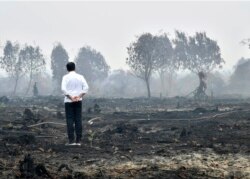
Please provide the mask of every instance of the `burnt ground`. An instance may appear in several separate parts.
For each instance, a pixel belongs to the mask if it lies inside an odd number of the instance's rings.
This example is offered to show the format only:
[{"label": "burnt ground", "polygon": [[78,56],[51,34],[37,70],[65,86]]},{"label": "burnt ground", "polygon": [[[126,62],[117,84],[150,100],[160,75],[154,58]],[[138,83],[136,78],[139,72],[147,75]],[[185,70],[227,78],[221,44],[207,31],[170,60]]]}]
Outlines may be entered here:
[{"label": "burnt ground", "polygon": [[84,137],[81,146],[64,146],[67,141],[65,123],[65,118],[63,102],[61,97],[52,97],[26,98],[18,98],[1,101],[0,108],[0,178],[111,178],[250,178],[250,100],[222,99],[215,99],[206,103],[199,103],[183,98],[159,99],[96,99],[86,98],[83,105],[83,119]]}]

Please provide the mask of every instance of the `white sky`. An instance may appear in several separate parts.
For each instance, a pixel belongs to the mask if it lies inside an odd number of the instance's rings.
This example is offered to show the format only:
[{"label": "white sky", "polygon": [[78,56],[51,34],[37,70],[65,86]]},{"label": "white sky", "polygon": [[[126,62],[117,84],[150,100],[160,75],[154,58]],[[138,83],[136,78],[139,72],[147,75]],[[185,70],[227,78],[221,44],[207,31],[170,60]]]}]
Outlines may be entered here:
[{"label": "white sky", "polygon": [[217,41],[221,49],[222,55],[226,62],[225,69],[230,70],[240,57],[250,57],[250,49],[246,46],[241,45],[240,41],[250,37],[250,2],[156,2],[143,2],[138,2],[0,2],[0,52],[6,40],[18,41],[22,44],[26,43],[39,45],[48,59],[55,42],[61,42],[70,55],[71,62],[77,54],[80,47],[89,45],[102,53],[106,59],[107,63],[114,69],[123,68],[127,69],[125,62],[127,55],[126,47],[134,40],[136,36],[144,32],[149,32],[155,34],[161,32],[167,32],[174,38],[174,30],[180,30],[192,35],[197,31],[206,31],[208,36]]}]

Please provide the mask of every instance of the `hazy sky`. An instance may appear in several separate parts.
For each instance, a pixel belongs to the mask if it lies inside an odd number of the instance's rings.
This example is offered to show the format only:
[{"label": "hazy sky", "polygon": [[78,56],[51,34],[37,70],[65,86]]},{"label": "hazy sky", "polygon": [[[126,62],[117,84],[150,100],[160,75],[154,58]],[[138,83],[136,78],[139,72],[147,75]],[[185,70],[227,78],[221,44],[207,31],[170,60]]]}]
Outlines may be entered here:
[{"label": "hazy sky", "polygon": [[175,30],[180,30],[192,35],[197,31],[206,31],[208,36],[217,41],[221,49],[222,55],[226,62],[225,69],[231,69],[240,57],[250,57],[250,49],[240,44],[240,41],[246,38],[250,38],[250,2],[189,2],[184,2],[0,2],[0,48],[1,52],[6,40],[18,41],[22,44],[26,43],[40,45],[47,58],[50,58],[50,54],[54,44],[60,41],[69,53],[71,62],[75,57],[80,47],[88,45],[94,48],[102,53],[106,59],[108,64],[114,69],[121,68],[127,68],[125,62],[127,55],[126,47],[134,40],[136,36],[144,32],[149,32],[155,34],[162,32],[168,32],[172,38]]}]

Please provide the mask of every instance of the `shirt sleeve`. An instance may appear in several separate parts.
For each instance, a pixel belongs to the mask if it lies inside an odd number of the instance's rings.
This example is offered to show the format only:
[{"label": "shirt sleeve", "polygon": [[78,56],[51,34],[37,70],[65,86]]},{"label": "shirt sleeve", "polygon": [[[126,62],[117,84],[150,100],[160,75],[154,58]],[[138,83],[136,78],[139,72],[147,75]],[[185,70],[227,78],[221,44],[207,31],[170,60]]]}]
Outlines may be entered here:
[{"label": "shirt sleeve", "polygon": [[89,88],[89,87],[84,77],[82,75],[82,93],[87,93]]},{"label": "shirt sleeve", "polygon": [[64,95],[68,95],[68,93],[66,87],[66,82],[65,75],[62,80],[61,87],[61,89]]}]

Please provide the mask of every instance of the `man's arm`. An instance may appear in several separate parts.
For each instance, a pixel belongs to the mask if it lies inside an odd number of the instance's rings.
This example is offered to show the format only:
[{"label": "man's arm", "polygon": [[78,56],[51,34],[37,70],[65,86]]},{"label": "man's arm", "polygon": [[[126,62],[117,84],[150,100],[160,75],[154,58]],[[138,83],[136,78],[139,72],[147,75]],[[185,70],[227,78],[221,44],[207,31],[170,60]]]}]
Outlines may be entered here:
[{"label": "man's arm", "polygon": [[61,85],[61,89],[64,95],[71,100],[74,101],[73,97],[68,94],[66,87],[66,81],[65,77],[63,77]]},{"label": "man's arm", "polygon": [[80,98],[81,98],[87,93],[80,93],[81,94],[77,96]]},{"label": "man's arm", "polygon": [[82,91],[81,92],[78,96],[79,99],[83,97],[87,92],[89,88],[89,87],[84,77],[82,75]]}]

